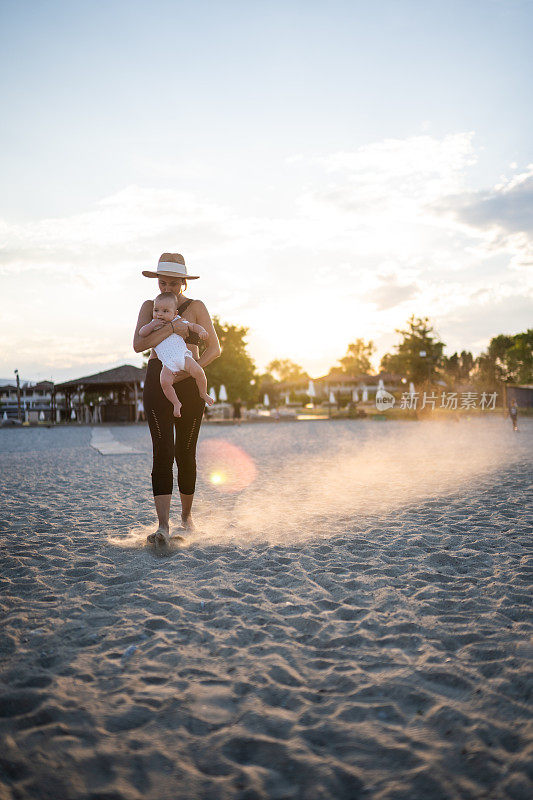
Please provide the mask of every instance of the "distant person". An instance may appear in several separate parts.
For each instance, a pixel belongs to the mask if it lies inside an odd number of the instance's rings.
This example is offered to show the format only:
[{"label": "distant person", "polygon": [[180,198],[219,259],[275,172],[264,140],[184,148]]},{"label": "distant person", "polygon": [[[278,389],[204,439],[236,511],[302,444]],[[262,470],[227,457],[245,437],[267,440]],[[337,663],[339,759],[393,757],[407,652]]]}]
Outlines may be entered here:
[{"label": "distant person", "polygon": [[[174,376],[173,387],[182,405],[180,417],[173,417],[173,406],[163,392],[159,378],[163,365],[153,348],[148,361],[143,396],[143,402],[153,444],[152,488],[159,526],[155,532],[146,538],[149,543],[169,544],[169,518],[173,484],[173,463],[175,458],[178,469],[178,484],[181,501],[181,518],[183,527],[190,530],[194,529],[191,512],[196,484],[196,446],[206,404],[199,392],[196,382],[188,372],[182,371]],[[177,298],[179,321],[158,320],[152,333],[143,337],[139,330],[153,320],[153,300],[144,301],[139,312],[133,343],[134,352],[143,352],[147,347],[154,348],[173,333],[183,336],[198,366],[204,367],[220,356],[221,348],[209,312],[202,301],[185,297],[183,293],[186,289],[188,280],[196,279],[200,276],[188,275],[183,255],[174,253],[163,253],[159,260],[157,271],[143,270],[143,276],[158,279],[160,292],[172,292]],[[207,331],[206,347],[200,356],[198,348],[200,337],[190,332],[188,323],[197,323]]]},{"label": "distant person", "polygon": [[233,419],[236,420],[239,425],[241,421],[241,414],[242,402],[240,398],[239,398],[233,402]]},{"label": "distant person", "polygon": [[[181,371],[187,371],[195,380],[201,397],[209,406],[215,401],[207,394],[207,379],[201,366],[193,359],[191,351],[187,349],[184,338],[176,333],[172,333],[158,345],[154,348],[163,365],[160,374],[160,383],[164,394],[173,406],[175,418],[181,416],[181,402],[178,398],[173,387],[174,376]],[[152,321],[142,327],[139,331],[139,335],[143,337],[148,335],[157,330],[161,321],[169,322],[174,330],[174,324],[182,320],[177,313],[177,298],[172,292],[164,292],[156,297],[154,301]],[[187,321],[188,333],[194,333],[202,340],[206,340],[208,336],[207,331],[200,325]]]},{"label": "distant person", "polygon": [[513,431],[518,431],[517,423],[518,417],[518,410],[517,403],[516,399],[513,399],[509,407],[509,414],[513,427]]}]

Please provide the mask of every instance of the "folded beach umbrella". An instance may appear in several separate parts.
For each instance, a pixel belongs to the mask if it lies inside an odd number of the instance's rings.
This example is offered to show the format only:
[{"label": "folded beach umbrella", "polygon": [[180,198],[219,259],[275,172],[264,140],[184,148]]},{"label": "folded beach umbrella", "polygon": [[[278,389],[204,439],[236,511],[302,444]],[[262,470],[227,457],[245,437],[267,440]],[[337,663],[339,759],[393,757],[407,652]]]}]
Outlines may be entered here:
[{"label": "folded beach umbrella", "polygon": [[219,391],[219,401],[224,402],[226,402],[228,399],[227,393],[224,385],[221,385]]},{"label": "folded beach umbrella", "polygon": [[215,389],[212,386],[209,392],[209,395],[213,400],[215,403],[217,400],[217,398]]},{"label": "folded beach umbrella", "polygon": [[264,395],[263,404],[268,407],[270,404],[270,402],[268,394],[265,393]]}]

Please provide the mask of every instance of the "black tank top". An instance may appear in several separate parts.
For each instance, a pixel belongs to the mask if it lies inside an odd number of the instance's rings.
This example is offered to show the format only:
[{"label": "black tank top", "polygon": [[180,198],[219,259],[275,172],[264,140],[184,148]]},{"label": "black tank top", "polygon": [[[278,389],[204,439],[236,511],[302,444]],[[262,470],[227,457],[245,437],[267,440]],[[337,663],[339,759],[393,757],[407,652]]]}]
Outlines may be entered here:
[{"label": "black tank top", "polygon": [[[201,340],[198,334],[193,332],[190,332],[185,342],[189,344],[200,345]],[[189,306],[193,301],[192,299],[186,299],[177,309],[177,313],[181,316],[182,314]]]}]

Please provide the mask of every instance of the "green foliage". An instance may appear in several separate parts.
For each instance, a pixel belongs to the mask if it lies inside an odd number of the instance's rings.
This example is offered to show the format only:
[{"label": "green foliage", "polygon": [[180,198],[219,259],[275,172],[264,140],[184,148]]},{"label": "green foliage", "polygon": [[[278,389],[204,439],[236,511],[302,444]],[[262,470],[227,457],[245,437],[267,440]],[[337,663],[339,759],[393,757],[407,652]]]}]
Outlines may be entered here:
[{"label": "green foliage", "polygon": [[309,380],[309,375],[297,364],[288,359],[276,359],[269,363],[266,368],[268,374],[274,377],[281,382],[286,382],[302,380]]},{"label": "green foliage", "polygon": [[372,341],[365,342],[363,338],[358,338],[352,343],[348,345],[346,356],[339,360],[342,367],[343,373],[353,376],[364,374],[368,374],[372,371],[371,358],[375,351],[375,347]]},{"label": "green foliage", "polygon": [[467,382],[470,380],[475,364],[474,356],[468,351],[462,351],[460,355],[456,352],[450,357],[443,356],[442,365],[443,373],[443,377],[452,385],[463,382]]},{"label": "green foliage", "polygon": [[[380,364],[383,370],[402,375],[416,384],[432,380],[437,372],[442,366],[443,358],[442,354],[444,343],[436,340],[433,329],[430,325],[427,317],[417,318],[412,314],[407,323],[407,329],[403,330],[398,329],[395,331],[402,336],[402,340],[396,347],[396,353],[384,355]],[[421,352],[425,352],[425,356],[420,356]]]},{"label": "green foliage", "polygon": [[254,403],[263,404],[264,395],[268,394],[270,405],[275,407],[275,406],[279,405],[280,398],[279,389],[279,383],[273,375],[268,372],[256,377],[256,381],[253,396]]},{"label": "green foliage", "polygon": [[492,338],[487,351],[481,354],[477,359],[475,375],[477,384],[484,387],[494,389],[499,382],[508,382],[520,384],[526,384],[533,383],[533,329],[528,329],[528,331],[511,336],[502,334]]},{"label": "green foliage", "polygon": [[248,328],[221,323],[218,317],[213,317],[213,323],[222,348],[222,355],[205,368],[209,386],[215,388],[217,396],[221,385],[225,386],[230,403],[239,398],[245,402],[253,400],[256,389],[250,384],[254,377],[255,369],[254,363],[247,351],[245,338],[248,332]]},{"label": "green foliage", "polygon": [[533,329],[529,329],[527,332],[521,333],[512,337],[512,343],[506,354],[506,365],[509,377],[513,383],[524,384],[533,383]]}]

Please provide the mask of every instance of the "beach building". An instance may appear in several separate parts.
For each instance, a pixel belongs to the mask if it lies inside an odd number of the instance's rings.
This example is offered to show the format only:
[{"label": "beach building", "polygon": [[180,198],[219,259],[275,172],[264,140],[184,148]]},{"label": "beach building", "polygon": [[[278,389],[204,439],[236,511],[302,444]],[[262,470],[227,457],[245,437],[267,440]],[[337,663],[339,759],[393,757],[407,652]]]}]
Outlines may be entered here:
[{"label": "beach building", "polygon": [[144,412],[142,405],[142,390],[144,385],[145,369],[128,364],[105,371],[58,384],[54,387],[65,395],[65,417],[69,419],[87,423],[110,422],[134,422],[143,418]]},{"label": "beach building", "polygon": [[290,405],[290,403],[302,405],[309,401],[309,396],[308,392],[309,386],[309,380],[306,376],[295,380],[285,381],[281,381],[276,387],[278,394],[280,404]]},{"label": "beach building", "polygon": [[516,400],[518,408],[533,408],[533,384],[516,385],[510,384],[506,384],[506,406],[510,405],[513,400]]},{"label": "beach building", "polygon": [[[354,396],[358,396],[357,402],[375,402],[376,391],[382,380],[384,389],[392,393],[405,390],[402,376],[387,372],[381,372],[377,375],[361,374],[355,376],[333,371],[327,375],[312,381],[315,393],[313,400],[317,403],[330,402],[333,395],[337,404],[344,405],[354,401]],[[281,382],[278,387],[280,402],[309,402],[309,378],[302,378],[297,380]]]},{"label": "beach building", "polygon": [[[42,381],[38,382],[24,381],[20,385],[20,403],[21,421],[26,422],[51,421],[55,419],[55,410],[58,404],[64,404],[64,396],[56,393],[56,388],[52,381]],[[3,418],[5,413],[7,419],[17,419],[19,411],[18,402],[18,390],[15,383],[3,381],[0,384],[0,418]]]},{"label": "beach building", "polygon": [[332,372],[316,381],[318,394],[325,399],[334,397],[338,405],[344,405],[350,402],[354,402],[354,395],[359,398],[356,402],[364,402],[375,403],[376,392],[380,383],[386,391],[393,393],[404,390],[404,385],[402,381],[402,376],[387,372],[381,372],[377,375],[361,374],[354,376],[347,375],[343,373]]}]

